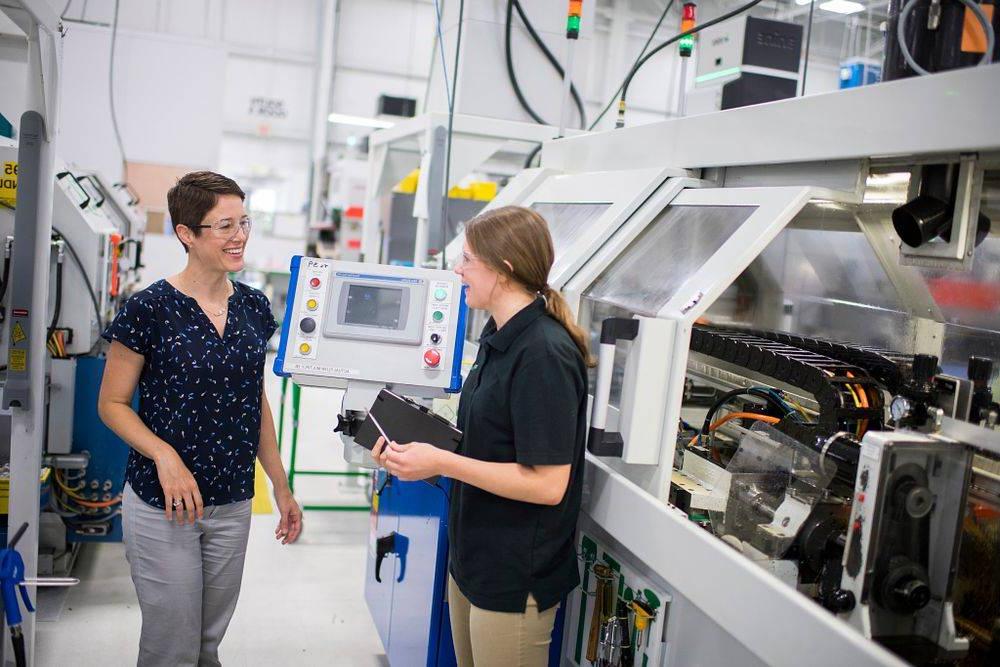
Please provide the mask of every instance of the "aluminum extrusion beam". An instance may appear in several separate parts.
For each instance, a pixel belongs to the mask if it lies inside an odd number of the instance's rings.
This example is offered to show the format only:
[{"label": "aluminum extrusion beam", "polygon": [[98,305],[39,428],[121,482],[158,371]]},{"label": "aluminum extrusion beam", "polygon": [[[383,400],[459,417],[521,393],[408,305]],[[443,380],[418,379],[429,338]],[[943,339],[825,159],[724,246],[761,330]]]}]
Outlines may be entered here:
[{"label": "aluminum extrusion beam", "polygon": [[996,64],[776,102],[546,142],[542,159],[546,167],[567,171],[607,170],[661,166],[700,168],[834,161],[872,157],[987,151],[1000,150],[1000,129],[994,119],[1000,105],[1000,64]]}]

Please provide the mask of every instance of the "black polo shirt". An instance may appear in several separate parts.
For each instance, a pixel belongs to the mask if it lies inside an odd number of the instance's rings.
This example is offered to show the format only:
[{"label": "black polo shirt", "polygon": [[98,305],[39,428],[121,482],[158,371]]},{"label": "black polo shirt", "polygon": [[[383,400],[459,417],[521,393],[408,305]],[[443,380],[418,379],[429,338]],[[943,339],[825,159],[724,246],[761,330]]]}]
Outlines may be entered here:
[{"label": "black polo shirt", "polygon": [[474,606],[491,611],[524,612],[529,591],[543,611],[559,603],[579,582],[574,536],[581,501],[586,427],[587,375],[582,355],[564,327],[546,313],[544,300],[540,298],[517,313],[498,331],[492,318],[483,330],[478,357],[465,383],[460,400],[458,427],[464,431],[460,454],[484,461],[530,465],[572,465],[568,488],[559,506],[548,506],[506,499],[457,481],[452,488],[449,527],[451,573],[460,589]]}]

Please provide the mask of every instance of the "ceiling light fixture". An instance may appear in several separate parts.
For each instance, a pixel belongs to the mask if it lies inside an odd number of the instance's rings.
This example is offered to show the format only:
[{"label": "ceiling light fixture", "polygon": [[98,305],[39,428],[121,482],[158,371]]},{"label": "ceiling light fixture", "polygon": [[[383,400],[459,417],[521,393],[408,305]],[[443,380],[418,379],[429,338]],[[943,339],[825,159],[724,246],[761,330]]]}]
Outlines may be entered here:
[{"label": "ceiling light fixture", "polygon": [[351,125],[381,129],[392,127],[394,124],[393,122],[381,120],[373,118],[336,113],[331,113],[328,117],[329,122],[335,124]]}]

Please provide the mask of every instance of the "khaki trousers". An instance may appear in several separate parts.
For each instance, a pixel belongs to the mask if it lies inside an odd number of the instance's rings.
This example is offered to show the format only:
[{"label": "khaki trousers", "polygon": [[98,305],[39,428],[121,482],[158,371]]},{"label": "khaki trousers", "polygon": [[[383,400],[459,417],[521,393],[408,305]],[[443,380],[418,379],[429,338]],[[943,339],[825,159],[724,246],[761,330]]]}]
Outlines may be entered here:
[{"label": "khaki trousers", "polygon": [[458,667],[547,667],[552,632],[558,605],[540,613],[534,598],[529,594],[525,613],[509,613],[484,610],[471,605],[449,574],[448,596],[451,626]]}]

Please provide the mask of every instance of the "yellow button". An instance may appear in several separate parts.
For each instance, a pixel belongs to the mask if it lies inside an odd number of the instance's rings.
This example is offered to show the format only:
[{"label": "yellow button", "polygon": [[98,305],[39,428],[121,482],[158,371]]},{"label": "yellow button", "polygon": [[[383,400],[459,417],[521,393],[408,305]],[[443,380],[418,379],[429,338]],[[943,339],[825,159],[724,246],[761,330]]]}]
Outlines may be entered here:
[{"label": "yellow button", "polygon": [[314,299],[309,299],[306,304],[308,309],[311,310],[316,310],[318,307],[318,302]]},{"label": "yellow button", "polygon": [[309,354],[311,350],[311,345],[307,343],[303,343],[299,346],[299,350],[301,354]]}]

